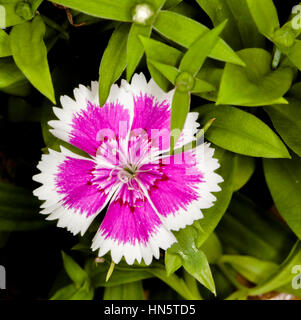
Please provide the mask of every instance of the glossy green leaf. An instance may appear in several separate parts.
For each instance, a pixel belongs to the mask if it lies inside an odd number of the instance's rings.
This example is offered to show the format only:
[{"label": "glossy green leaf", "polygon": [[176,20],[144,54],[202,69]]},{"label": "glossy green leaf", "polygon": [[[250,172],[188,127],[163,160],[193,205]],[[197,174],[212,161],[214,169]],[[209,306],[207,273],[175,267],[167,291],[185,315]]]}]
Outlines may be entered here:
[{"label": "glossy green leaf", "polygon": [[230,151],[241,154],[255,157],[278,158],[289,158],[290,156],[285,146],[276,134],[263,122],[253,115],[247,112],[231,106],[216,106],[208,104],[195,109],[200,115],[201,123],[204,124],[210,119],[214,118],[216,119],[207,132],[207,139],[217,145]]},{"label": "glossy green leaf", "polygon": [[125,24],[121,24],[116,28],[111,37],[103,55],[102,58],[99,71],[99,100],[100,106],[103,106],[107,99],[112,85],[121,75],[126,66],[127,60],[127,39],[129,30],[129,26]]},{"label": "glossy green leaf", "polygon": [[248,181],[254,172],[255,170],[255,159],[251,157],[242,156],[242,155],[237,154],[235,155],[236,167],[234,181],[234,190],[236,191],[242,188]]},{"label": "glossy green leaf", "polygon": [[[160,11],[154,24],[154,28],[163,35],[169,39],[187,48],[188,48],[200,37],[210,30],[203,25],[191,19],[179,14],[173,12],[167,11]],[[214,48],[209,56],[210,57],[218,60],[225,61],[240,65],[244,65],[243,61],[239,58],[233,50],[221,39],[220,39]]]},{"label": "glossy green leaf", "polygon": [[219,38],[219,36],[226,24],[226,21],[220,24],[220,25],[206,33],[202,36],[191,46],[190,46],[188,51],[184,55],[181,61],[179,68],[182,72],[187,72],[195,76],[200,70],[205,60],[210,54],[215,46]]},{"label": "glossy green leaf", "polygon": [[173,147],[176,143],[184,126],[185,120],[186,122],[186,117],[189,111],[190,103],[190,94],[187,92],[182,92],[178,90],[176,90],[174,94],[172,103],[171,120],[171,133],[172,135],[171,150],[173,150]]},{"label": "glossy green leaf", "polygon": [[139,36],[149,37],[151,33],[151,26],[149,25],[143,25],[135,23],[133,23],[130,30],[128,37],[127,46],[127,78],[128,82],[129,82],[139,62],[143,55],[144,51],[144,47],[139,38]]},{"label": "glossy green leaf", "polygon": [[9,36],[4,30],[0,29],[0,57],[4,57],[12,55],[10,47]]},{"label": "glossy green leaf", "polygon": [[275,128],[280,135],[289,147],[296,153],[301,157],[301,134],[300,136],[301,128],[301,101],[294,99],[288,99],[289,103],[288,105],[275,105],[264,108],[269,115],[272,121]]},{"label": "glossy green leaf", "polygon": [[196,246],[196,240],[198,236],[197,230],[191,226],[187,226],[186,228],[174,233],[178,241],[167,251],[172,254],[176,254],[181,257],[182,264],[186,271],[212,292],[215,293],[215,288],[214,283],[208,261],[203,251],[199,250]]},{"label": "glossy green leaf", "polygon": [[276,206],[281,215],[298,237],[301,238],[301,227],[300,212],[301,200],[300,196],[301,188],[301,162],[300,157],[296,159],[288,160],[264,160],[264,171],[266,180],[272,196]]},{"label": "glossy green leaf", "polygon": [[144,300],[144,294],[143,290],[142,283],[141,281],[135,281],[137,282],[132,282],[127,284],[119,285],[120,286],[107,287],[105,288],[103,300]]},{"label": "glossy green leaf", "polygon": [[233,49],[238,50],[244,47],[250,48],[251,47],[262,47],[264,44],[264,37],[260,34],[259,34],[256,26],[250,14],[246,0],[213,0],[209,1],[205,0],[196,0],[201,7],[209,16],[215,26],[219,24],[226,19],[228,19],[227,25],[222,34],[222,37]]},{"label": "glossy green leaf", "polygon": [[55,104],[55,97],[47,57],[47,51],[43,39],[46,29],[43,21],[41,17],[37,15],[32,22],[26,22],[21,25],[14,26],[10,34],[10,44],[14,60],[16,64],[32,84],[35,87],[50,100]]},{"label": "glossy green leaf", "polygon": [[279,23],[277,11],[274,5],[273,0],[246,0],[251,14],[257,26],[259,31],[265,36],[270,39],[271,39],[274,33],[279,27]]},{"label": "glossy green leaf", "polygon": [[293,70],[289,67],[283,66],[274,71],[271,70],[272,57],[267,51],[257,48],[243,49],[237,53],[246,64],[245,68],[228,63],[226,64],[222,78],[217,101],[217,104],[228,104],[246,106],[257,106],[268,105],[276,103],[288,103],[282,97],[289,89],[293,79]]},{"label": "glossy green leaf", "polygon": [[169,253],[171,252],[167,250],[165,254],[165,264],[167,276],[169,276],[177,270],[182,266],[182,261],[179,255],[173,253]]},{"label": "glossy green leaf", "polygon": [[88,276],[85,270],[84,270],[78,265],[79,264],[72,259],[74,258],[72,258],[63,252],[62,251],[62,255],[64,267],[67,273],[70,278],[76,285],[80,286],[85,282],[88,280]]},{"label": "glossy green leaf", "polygon": [[102,18],[120,21],[124,21],[128,22],[132,21],[132,10],[133,4],[132,0],[113,0],[115,1],[107,0],[97,0],[99,1],[91,0],[84,0],[86,1],[78,0],[55,0],[56,3],[76,10],[90,15]]},{"label": "glossy green leaf", "polygon": [[30,83],[28,81],[20,70],[11,58],[0,58],[0,91],[13,95],[20,96],[25,96],[29,95],[31,87]]},{"label": "glossy green leaf", "polygon": [[214,230],[218,224],[225,212],[230,202],[232,195],[233,191],[234,173],[234,156],[231,152],[215,147],[215,151],[214,158],[218,159],[220,164],[220,168],[215,171],[224,179],[224,182],[220,184],[221,191],[214,194],[217,199],[213,207],[206,209],[202,210],[204,217],[203,219],[199,220],[199,224],[203,232],[198,235],[198,245],[202,245]]}]

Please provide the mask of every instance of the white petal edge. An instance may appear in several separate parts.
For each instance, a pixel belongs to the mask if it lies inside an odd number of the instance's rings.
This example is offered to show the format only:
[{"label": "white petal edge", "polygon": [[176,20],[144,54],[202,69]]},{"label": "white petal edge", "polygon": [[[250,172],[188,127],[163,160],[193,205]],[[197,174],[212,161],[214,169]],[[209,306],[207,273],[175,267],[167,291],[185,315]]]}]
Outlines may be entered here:
[{"label": "white petal edge", "polygon": [[214,171],[220,167],[217,159],[213,158],[214,148],[210,148],[210,143],[204,143],[196,148],[197,156],[200,155],[201,156],[198,160],[198,165],[201,172],[203,173],[205,182],[199,184],[196,189],[199,195],[199,199],[191,202],[187,207],[188,208],[178,210],[177,212],[171,213],[165,217],[160,214],[160,219],[169,230],[177,231],[189,225],[193,224],[193,222],[204,217],[201,209],[205,209],[209,208],[213,206],[216,198],[211,192],[218,192],[221,190],[219,183],[224,181],[222,177],[216,173]]},{"label": "white petal edge", "polygon": [[129,243],[122,243],[114,239],[105,236],[101,229],[97,232],[95,236],[91,247],[93,251],[98,250],[98,256],[100,257],[105,255],[106,253],[111,252],[112,259],[116,264],[120,262],[121,258],[124,257],[127,263],[132,266],[136,259],[139,264],[143,258],[146,265],[148,265],[152,262],[153,258],[159,259],[160,255],[160,248],[166,250],[170,247],[176,242],[175,236],[162,225],[150,236],[146,245],[137,241],[133,244]]},{"label": "white petal edge", "polygon": [[68,156],[73,158],[94,161],[92,160],[78,155],[61,146],[61,152],[59,152],[49,149],[49,154],[43,154],[42,158],[37,167],[42,172],[33,176],[33,180],[42,184],[43,185],[34,190],[33,194],[41,200],[45,201],[41,206],[40,214],[48,215],[47,220],[58,220],[57,227],[65,228],[74,235],[80,233],[82,236],[86,232],[92,222],[98,214],[106,205],[114,191],[113,188],[108,195],[107,200],[98,212],[87,217],[87,213],[65,207],[61,203],[62,199],[64,195],[57,192],[57,189],[55,181],[56,174],[58,173],[58,167],[65,161]]},{"label": "white petal edge", "polygon": [[[55,136],[63,141],[70,142],[72,129],[72,122],[74,118],[78,114],[87,109],[87,103],[89,100],[92,104],[99,105],[98,85],[98,81],[91,81],[91,87],[86,87],[80,84],[79,87],[74,89],[74,99],[70,98],[71,97],[65,95],[60,97],[62,108],[54,107],[53,106],[53,110],[58,120],[52,120],[48,122],[49,126],[51,127],[50,132]],[[115,84],[113,84],[110,90],[110,94],[106,102],[107,103],[119,102],[122,106],[129,111],[130,117],[133,120],[133,114],[134,110],[133,99],[132,95],[123,88]]]}]

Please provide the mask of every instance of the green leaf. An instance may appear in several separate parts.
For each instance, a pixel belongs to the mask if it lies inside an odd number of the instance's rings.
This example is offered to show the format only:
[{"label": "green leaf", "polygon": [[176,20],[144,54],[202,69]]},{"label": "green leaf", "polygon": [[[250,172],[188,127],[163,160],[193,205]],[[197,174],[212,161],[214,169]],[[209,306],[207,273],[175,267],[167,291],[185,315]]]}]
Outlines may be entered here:
[{"label": "green leaf", "polygon": [[144,293],[141,281],[135,281],[137,282],[132,282],[130,283],[117,286],[110,287],[106,287],[105,289],[104,296],[103,300],[144,300]]},{"label": "green leaf", "polygon": [[242,156],[242,155],[237,154],[235,155],[236,167],[234,181],[234,191],[236,191],[242,188],[248,181],[254,172],[255,170],[255,159],[251,157]]},{"label": "green leaf", "polygon": [[286,256],[293,244],[294,238],[289,230],[282,224],[268,213],[264,212],[250,200],[244,196],[237,194],[235,194],[228,209],[221,222],[217,227],[216,231],[223,244],[242,254],[251,255],[260,259],[273,261],[277,263],[281,262]]},{"label": "green leaf", "polygon": [[121,75],[126,66],[127,60],[127,39],[129,30],[129,26],[125,24],[120,24],[115,30],[112,35],[106,48],[101,61],[99,72],[99,100],[100,106],[103,106],[107,99],[112,85]]},{"label": "green leaf", "polygon": [[187,72],[195,76],[200,70],[205,60],[210,54],[212,50],[215,46],[219,38],[218,38],[220,34],[226,25],[226,20],[217,27],[211,30],[204,35],[199,38],[189,49],[185,54],[182,59],[179,68],[183,72]]},{"label": "green leaf", "polygon": [[9,56],[12,54],[11,52],[9,38],[8,34],[4,31],[5,30],[0,29],[0,57],[4,57]]},{"label": "green leaf", "polygon": [[174,67],[166,64],[160,63],[156,61],[149,59],[148,62],[153,66],[167,79],[173,84],[175,84],[177,76],[179,75],[179,71]]},{"label": "green leaf", "polygon": [[234,172],[234,154],[225,150],[215,147],[215,151],[214,158],[218,159],[220,164],[220,168],[218,168],[216,172],[224,178],[224,182],[220,184],[222,190],[214,194],[217,199],[213,207],[206,209],[202,210],[204,217],[203,219],[199,220],[199,224],[203,232],[198,235],[198,245],[201,246],[215,229],[225,212],[230,202],[233,192]]},{"label": "green leaf", "polygon": [[190,94],[187,92],[182,92],[178,90],[176,90],[174,94],[172,103],[171,120],[171,133],[172,137],[171,146],[171,150],[173,150],[173,147],[176,143],[184,126],[187,114],[188,114],[190,105]]},{"label": "green leaf", "polygon": [[290,88],[293,78],[293,70],[290,68],[285,66],[281,67],[274,71],[271,70],[272,57],[267,51],[257,48],[252,48],[239,51],[238,54],[246,64],[245,68],[228,63],[226,64],[222,78],[217,101],[217,104],[228,104],[244,106],[257,106],[268,105],[276,103],[288,103],[282,97]]},{"label": "green leaf", "polygon": [[38,215],[39,207],[39,201],[33,196],[32,192],[23,188],[15,186],[11,184],[7,183],[0,183],[0,231],[20,231],[33,230],[49,226],[48,222],[45,222],[41,215]]},{"label": "green leaf", "polygon": [[289,48],[286,54],[291,62],[300,70],[301,70],[301,41],[299,40],[295,40],[293,46]]},{"label": "green leaf", "polygon": [[262,294],[268,292],[272,291],[289,283],[291,283],[292,279],[295,275],[292,272],[294,266],[301,264],[301,245],[299,240],[292,249],[290,253],[283,263],[281,264],[280,268],[275,271],[275,273],[270,275],[270,277],[261,283],[257,287],[251,288],[248,292],[248,294],[253,296]]},{"label": "green leaf", "polygon": [[168,9],[172,8],[176,6],[183,1],[181,0],[166,0],[165,4],[164,5],[164,9]]},{"label": "green leaf", "polygon": [[119,266],[120,264],[116,265],[110,279],[106,282],[106,277],[109,267],[109,263],[102,263],[96,264],[94,259],[89,259],[85,266],[85,270],[88,274],[92,284],[95,288],[102,287],[107,287],[116,286],[133,282],[153,277],[153,275],[149,272],[149,268],[141,268],[143,267],[138,268],[130,267],[124,268]]},{"label": "green leaf", "polygon": [[88,275],[85,270],[84,270],[69,256],[63,252],[62,251],[62,255],[64,267],[67,273],[70,278],[77,286],[81,286],[82,284],[88,280]]},{"label": "green leaf", "polygon": [[11,58],[0,58],[0,91],[13,95],[20,96],[25,96],[29,95],[31,87],[30,83],[28,81],[20,70]]},{"label": "green leaf", "polygon": [[251,47],[263,47],[264,43],[264,37],[260,34],[259,34],[256,26],[250,14],[246,0],[213,0],[209,1],[205,0],[196,0],[201,7],[209,16],[215,26],[219,24],[226,19],[228,19],[227,25],[222,34],[222,37],[233,49],[238,50],[244,47],[250,48]]},{"label": "green leaf", "polygon": [[301,157],[301,134],[300,136],[301,128],[301,101],[294,99],[288,99],[289,103],[288,105],[275,105],[267,107],[265,109],[272,121],[275,128],[280,135],[288,146],[296,153]]},{"label": "green leaf", "polygon": [[205,123],[212,118],[216,119],[208,130],[206,136],[208,140],[221,147],[230,151],[241,154],[255,157],[278,158],[289,158],[290,156],[285,146],[276,134],[263,122],[253,115],[247,112],[231,106],[216,106],[208,104],[210,105],[204,105],[194,110],[200,113],[201,123]]},{"label": "green leaf", "polygon": [[212,292],[215,293],[215,288],[209,264],[205,255],[204,252],[198,249],[195,242],[197,238],[198,234],[195,228],[191,226],[187,226],[186,228],[174,233],[178,241],[167,251],[172,254],[176,254],[180,256],[182,261],[182,264],[186,271]]},{"label": "green leaf", "polygon": [[113,20],[129,22],[132,21],[132,14],[133,0],[98,0],[97,1],[93,0],[84,0],[86,1],[78,0],[55,0],[56,3],[76,10],[90,15],[102,18]]},{"label": "green leaf", "polygon": [[14,60],[16,64],[32,84],[43,94],[50,100],[55,103],[54,91],[47,59],[47,51],[43,39],[46,29],[43,21],[41,17],[37,15],[32,22],[26,22],[21,25],[14,26],[10,34],[10,44]]},{"label": "green leaf", "polygon": [[[203,251],[207,258],[209,263],[212,264],[217,263],[222,254],[222,247],[220,242],[216,234],[213,231],[204,243],[202,244],[201,249]],[[197,248],[198,246],[198,242],[196,242]]]},{"label": "green leaf", "polygon": [[169,276],[166,275],[166,270],[160,267],[154,267],[149,269],[149,272],[164,282],[183,297],[184,298],[188,300],[199,300],[200,298],[199,294],[195,295],[195,290],[191,290],[186,284],[182,278],[180,278],[174,274],[172,274]]},{"label": "green leaf", "polygon": [[78,288],[75,284],[71,284],[71,285],[66,286],[57,291],[50,299],[51,300],[92,300],[94,296],[94,291],[92,288],[88,288],[82,287],[84,288]]},{"label": "green leaf", "polygon": [[142,36],[149,37],[151,33],[151,25],[143,25],[135,23],[133,23],[130,30],[128,37],[127,46],[127,81],[129,82],[138,64],[142,57],[144,52],[144,48],[138,36]]},{"label": "green leaf", "polygon": [[[158,15],[154,24],[154,28],[163,35],[168,38],[184,47],[188,48],[198,39],[207,32],[210,30],[203,25],[191,19],[176,13],[168,11],[160,11]],[[221,38],[213,49],[209,57],[219,60],[228,62],[240,65],[244,65],[244,63],[228,45],[227,45]]]},{"label": "green leaf", "polygon": [[259,32],[263,34],[266,37],[270,39],[272,38],[274,33],[279,27],[279,23],[277,11],[274,5],[272,0],[246,0],[251,14],[258,28]]},{"label": "green leaf", "polygon": [[182,52],[161,42],[155,40],[140,36],[140,39],[144,47],[147,59],[148,68],[150,73],[152,77],[155,81],[164,91],[168,91],[169,87],[169,83],[167,79],[150,63],[150,59],[157,62],[173,66],[178,66],[179,63],[182,56]]},{"label": "green leaf", "polygon": [[300,214],[301,200],[300,196],[301,188],[301,158],[289,160],[264,160],[264,171],[266,180],[272,196],[276,206],[281,215],[298,237],[301,238],[301,225]]},{"label": "green leaf", "polygon": [[[8,1],[2,1],[0,2],[1,6],[0,13],[0,28],[5,28],[19,24],[23,22],[32,18],[32,14],[26,19],[25,19],[18,14],[16,9],[18,4],[21,1],[17,0],[12,0]],[[5,20],[4,18],[2,23],[2,17],[5,16]],[[2,9],[4,8],[5,10]]]},{"label": "green leaf", "polygon": [[226,263],[231,264],[232,267],[243,276],[250,281],[256,284],[263,281],[278,269],[278,265],[273,262],[258,259],[250,256],[234,255],[223,255],[218,263]]},{"label": "green leaf", "polygon": [[169,276],[179,269],[182,265],[182,261],[179,255],[171,253],[170,252],[168,249],[165,254],[165,264],[167,276]]}]

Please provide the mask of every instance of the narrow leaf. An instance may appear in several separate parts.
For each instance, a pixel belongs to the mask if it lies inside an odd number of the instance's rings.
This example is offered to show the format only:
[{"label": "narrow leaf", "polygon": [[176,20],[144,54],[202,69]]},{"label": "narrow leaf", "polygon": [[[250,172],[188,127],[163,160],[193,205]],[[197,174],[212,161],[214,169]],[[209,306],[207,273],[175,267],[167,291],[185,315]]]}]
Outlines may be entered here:
[{"label": "narrow leaf", "polygon": [[216,106],[208,104],[210,105],[204,105],[196,109],[200,114],[202,124],[213,118],[216,119],[208,130],[206,136],[208,140],[221,147],[230,151],[244,155],[256,157],[275,158],[289,158],[290,156],[285,146],[278,136],[263,122],[254,115],[235,107],[227,106]]},{"label": "narrow leaf", "polygon": [[4,57],[12,55],[10,47],[9,36],[4,30],[0,29],[0,57]]},{"label": "narrow leaf", "polygon": [[279,23],[277,11],[272,0],[246,0],[251,14],[260,32],[265,36],[270,39],[272,38],[273,34],[279,27]]},{"label": "narrow leaf", "polygon": [[195,76],[200,70],[205,60],[210,54],[212,50],[215,46],[219,38],[218,38],[220,34],[226,25],[226,20],[217,27],[211,30],[204,35],[199,38],[189,49],[185,54],[182,59],[179,68],[183,72],[188,72]]},{"label": "narrow leaf", "polygon": [[[195,21],[180,14],[169,11],[160,11],[158,15],[154,24],[154,28],[160,33],[164,36],[181,45],[188,48],[198,39],[207,32],[210,30],[207,27]],[[209,57],[219,60],[228,62],[240,65],[244,65],[244,63],[228,45],[221,39],[220,39],[212,50],[212,51]]]},{"label": "narrow leaf", "polygon": [[36,16],[31,22],[26,22],[21,25],[14,26],[10,34],[10,44],[14,60],[16,64],[32,84],[44,95],[55,104],[55,97],[47,57],[47,52],[46,47],[43,41],[43,38],[45,34],[46,28],[42,19],[40,16]]},{"label": "narrow leaf", "polygon": [[171,142],[171,150],[173,150],[173,147],[176,143],[184,126],[187,114],[188,114],[190,105],[190,94],[187,92],[181,92],[177,89],[174,94],[172,103],[171,120],[171,133],[172,137]]},{"label": "narrow leaf", "polygon": [[281,215],[298,237],[301,238],[301,227],[300,212],[301,200],[300,196],[301,188],[301,161],[299,157],[298,159],[288,160],[264,160],[264,171],[266,180],[276,206]]},{"label": "narrow leaf", "polygon": [[175,84],[176,79],[179,74],[179,71],[174,67],[166,64],[160,63],[156,61],[149,59],[149,63],[155,67],[161,74],[173,84]]},{"label": "narrow leaf", "polygon": [[127,48],[127,81],[129,82],[134,72],[142,57],[144,52],[144,48],[139,38],[139,36],[149,37],[151,33],[151,26],[149,25],[143,25],[135,23],[133,23],[130,30],[128,37]]},{"label": "narrow leaf", "polygon": [[112,85],[121,75],[126,66],[127,58],[127,37],[129,30],[129,26],[125,24],[120,24],[113,33],[106,48],[101,61],[99,72],[99,100],[100,106],[103,106],[107,99]]},{"label": "narrow leaf", "polygon": [[106,287],[105,289],[104,296],[103,300],[144,300],[144,294],[143,290],[142,283],[141,281],[135,281],[137,282],[132,282],[128,284],[118,285],[120,286]]},{"label": "narrow leaf", "polygon": [[133,6],[133,0],[96,0],[98,1],[92,0],[84,0],[86,1],[78,0],[55,0],[56,3],[76,10],[90,15],[102,18],[113,20],[129,22],[132,21],[132,14],[131,10]]},{"label": "narrow leaf", "polygon": [[87,281],[88,277],[87,273],[75,262],[72,258],[63,252],[62,251],[62,255],[64,267],[68,275],[72,281],[76,284],[80,286],[86,281]]}]

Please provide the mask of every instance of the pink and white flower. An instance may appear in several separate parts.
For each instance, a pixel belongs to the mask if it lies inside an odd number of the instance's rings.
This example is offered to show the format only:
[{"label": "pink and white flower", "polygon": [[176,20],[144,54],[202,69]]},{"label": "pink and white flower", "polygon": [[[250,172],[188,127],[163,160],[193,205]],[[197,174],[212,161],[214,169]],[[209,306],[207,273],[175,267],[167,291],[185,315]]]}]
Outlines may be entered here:
[{"label": "pink and white flower", "polygon": [[[214,149],[204,143],[192,149],[169,156],[170,119],[173,91],[166,93],[161,90],[152,79],[148,83],[143,74],[135,74],[130,85],[123,80],[121,86],[113,85],[107,103],[101,108],[98,101],[98,83],[93,81],[90,88],[80,86],[74,90],[74,100],[66,96],[61,97],[62,108],[53,107],[54,112],[59,120],[50,121],[51,131],[55,136],[86,152],[88,157],[80,156],[62,147],[60,152],[49,150],[49,154],[44,154],[37,168],[42,172],[34,176],[34,180],[42,184],[34,193],[40,200],[44,200],[41,213],[48,215],[47,219],[52,220],[58,219],[58,226],[66,228],[74,234],[84,234],[98,214],[108,206],[105,216],[93,240],[92,247],[101,257],[110,251],[114,262],[118,263],[123,256],[128,264],[143,260],[147,265],[151,263],[153,256],[158,259],[160,248],[165,250],[177,241],[171,230],[178,230],[203,217],[201,210],[212,206],[216,199],[212,192],[220,191],[218,184],[224,180],[215,171],[219,166],[218,161],[213,158]],[[198,128],[197,113],[189,113],[182,133],[175,148],[183,146],[194,140]]]}]

